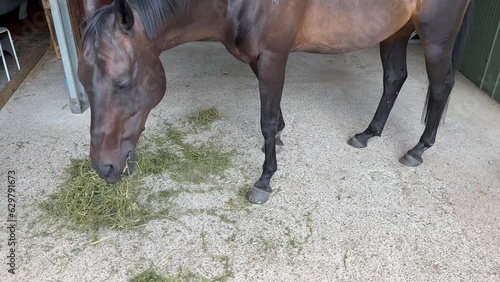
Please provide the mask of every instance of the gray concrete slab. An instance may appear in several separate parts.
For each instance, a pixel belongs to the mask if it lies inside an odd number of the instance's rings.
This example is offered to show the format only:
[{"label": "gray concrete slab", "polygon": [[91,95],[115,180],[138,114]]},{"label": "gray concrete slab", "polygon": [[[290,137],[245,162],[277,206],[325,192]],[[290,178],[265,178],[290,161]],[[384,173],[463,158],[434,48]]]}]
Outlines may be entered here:
[{"label": "gray concrete slab", "polygon": [[[394,108],[382,137],[371,140],[367,149],[358,150],[345,144],[349,137],[366,128],[378,104],[382,87],[382,71],[377,48],[336,56],[295,53],[290,56],[282,106],[287,126],[283,134],[284,148],[278,156],[279,168],[271,185],[277,191],[266,205],[240,210],[226,211],[226,200],[237,199],[237,190],[245,185],[251,185],[259,175],[264,156],[260,150],[262,139],[259,127],[259,105],[257,83],[249,67],[232,58],[219,43],[202,42],[186,44],[164,53],[162,59],[169,75],[167,95],[151,114],[145,134],[150,133],[163,121],[172,122],[198,108],[217,107],[225,117],[214,125],[213,131],[222,133],[224,145],[239,150],[222,190],[203,194],[180,194],[171,204],[178,220],[155,220],[133,232],[102,231],[97,244],[90,244],[87,235],[34,222],[41,214],[37,204],[57,189],[70,158],[88,155],[90,112],[74,116],[69,109],[61,62],[48,53],[0,113],[0,186],[5,188],[7,171],[15,169],[18,180],[18,265],[17,274],[9,276],[5,263],[7,239],[6,229],[2,228],[0,281],[126,281],[135,274],[152,267],[159,273],[175,275],[179,268],[212,279],[229,272],[234,273],[228,281],[500,281],[500,106],[460,74],[450,102],[446,125],[439,130],[437,144],[425,153],[424,164],[416,169],[399,165],[398,159],[417,142],[424,128],[420,122],[427,84],[422,51],[418,45],[409,46],[409,77]],[[152,189],[172,189],[176,184],[165,175],[149,180]],[[215,209],[231,220],[225,220],[210,213],[188,213],[194,209]],[[4,222],[7,207],[4,192],[1,206]]]}]

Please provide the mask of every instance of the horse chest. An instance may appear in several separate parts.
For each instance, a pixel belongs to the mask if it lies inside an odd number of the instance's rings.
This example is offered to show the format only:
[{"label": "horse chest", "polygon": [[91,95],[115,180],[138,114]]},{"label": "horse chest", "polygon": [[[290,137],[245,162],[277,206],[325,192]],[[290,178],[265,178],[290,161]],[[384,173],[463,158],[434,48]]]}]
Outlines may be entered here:
[{"label": "horse chest", "polygon": [[258,57],[259,51],[257,47],[258,45],[258,41],[252,40],[246,36],[240,35],[232,36],[232,35],[222,43],[224,44],[229,53],[230,53],[236,58],[241,61],[245,63],[250,63],[255,61]]}]

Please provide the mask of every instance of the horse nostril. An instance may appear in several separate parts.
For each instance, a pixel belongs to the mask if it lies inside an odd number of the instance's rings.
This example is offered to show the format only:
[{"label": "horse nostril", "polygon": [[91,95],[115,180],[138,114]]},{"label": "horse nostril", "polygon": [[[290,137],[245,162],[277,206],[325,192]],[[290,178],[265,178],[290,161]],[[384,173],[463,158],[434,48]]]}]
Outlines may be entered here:
[{"label": "horse nostril", "polygon": [[114,166],[112,165],[104,165],[102,171],[104,176],[108,177],[113,171],[114,170]]},{"label": "horse nostril", "polygon": [[113,183],[117,181],[119,178],[119,174],[117,170],[117,166],[116,165],[108,164],[95,164],[97,165],[93,166],[100,178],[104,179],[109,182]]},{"label": "horse nostril", "polygon": [[99,165],[95,167],[96,171],[101,178],[106,179],[112,174],[114,167],[114,166],[110,164],[108,165]]}]

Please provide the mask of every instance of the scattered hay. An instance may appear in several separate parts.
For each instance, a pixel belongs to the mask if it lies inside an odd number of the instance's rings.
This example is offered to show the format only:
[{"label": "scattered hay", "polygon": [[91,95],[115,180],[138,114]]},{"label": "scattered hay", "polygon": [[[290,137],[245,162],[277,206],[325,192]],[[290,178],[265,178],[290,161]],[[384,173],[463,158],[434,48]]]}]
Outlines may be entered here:
[{"label": "scattered hay", "polygon": [[176,165],[181,162],[181,158],[176,154],[167,146],[161,147],[153,151],[144,151],[139,148],[137,151],[138,158],[137,165],[137,173],[148,175],[156,175],[161,174],[169,170]]},{"label": "scattered hay", "polygon": [[190,272],[186,273],[181,270],[179,272],[175,277],[157,274],[154,270],[147,270],[137,275],[130,280],[130,282],[189,282],[205,282],[214,281]]},{"label": "scattered hay", "polygon": [[214,122],[221,119],[223,117],[222,116],[216,108],[211,108],[203,110],[198,110],[198,111],[188,116],[188,121],[191,125],[192,127],[196,129],[201,128],[206,128]]},{"label": "scattered hay", "polygon": [[41,207],[49,214],[56,217],[63,217],[69,219],[73,225],[84,231],[95,230],[100,226],[105,226],[114,229],[125,229],[140,225],[151,219],[160,217],[160,214],[155,214],[140,206],[137,201],[138,194],[141,184],[137,177],[129,177],[125,181],[121,181],[114,185],[108,184],[97,175],[92,168],[89,160],[85,159],[72,159],[70,167],[67,169],[68,175],[61,186],[61,190],[50,196],[49,200],[42,203]]},{"label": "scattered hay", "polygon": [[[209,141],[197,146],[189,144],[185,140],[189,132],[184,131],[169,126],[166,136],[155,136],[145,140],[138,151],[139,159],[137,163],[139,170],[143,173],[148,175],[168,172],[172,180],[179,182],[187,182],[195,184],[205,183],[211,180],[211,176],[216,176],[223,177],[225,171],[232,166],[231,158],[234,152],[225,152],[222,146],[213,141]],[[153,148],[153,150],[144,148]]]},{"label": "scattered hay", "polygon": [[232,152],[224,152],[221,147],[214,144],[204,144],[198,147],[187,144],[183,144],[182,147],[183,161],[177,164],[170,173],[171,178],[175,181],[182,182],[190,182],[195,184],[199,184],[208,181],[210,176],[217,176],[222,177],[224,172],[231,167],[231,160]]},{"label": "scattered hay", "polygon": [[139,274],[131,279],[130,282],[175,282],[180,281],[174,278],[170,278],[165,276],[162,276],[151,270],[149,270]]},{"label": "scattered hay", "polygon": [[[50,196],[48,200],[41,204],[42,209],[50,215],[67,219],[81,230],[96,230],[100,227],[106,227],[114,229],[127,229],[142,225],[150,220],[168,217],[168,211],[154,212],[152,208],[147,206],[141,206],[138,201],[139,192],[149,191],[143,184],[144,178],[153,175],[168,173],[172,180],[179,182],[188,182],[196,184],[205,183],[213,180],[214,176],[223,177],[225,171],[231,167],[232,152],[225,152],[220,144],[211,140],[197,146],[189,144],[185,141],[186,137],[190,132],[180,130],[168,125],[166,136],[144,136],[137,149],[138,160],[137,165],[138,170],[131,176],[124,176],[117,184],[108,184],[95,173],[88,159],[73,159],[67,171],[68,175],[60,187],[60,191]],[[197,112],[189,116],[188,121],[194,126],[207,126],[221,117],[216,108]],[[161,195],[169,198],[177,196],[179,192],[173,193],[170,189]]]}]

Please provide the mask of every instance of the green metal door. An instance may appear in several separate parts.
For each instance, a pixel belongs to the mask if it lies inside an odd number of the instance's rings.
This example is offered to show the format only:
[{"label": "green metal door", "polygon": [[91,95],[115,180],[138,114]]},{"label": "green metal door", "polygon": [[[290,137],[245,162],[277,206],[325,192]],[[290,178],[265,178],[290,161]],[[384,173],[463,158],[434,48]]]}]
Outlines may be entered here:
[{"label": "green metal door", "polygon": [[[500,102],[500,25],[499,23],[496,35],[496,39],[494,42],[490,56],[489,62],[486,68],[485,74],[482,83],[482,87],[487,93],[491,93],[493,98]],[[500,16],[500,10],[498,14]]]},{"label": "green metal door", "polygon": [[460,69],[462,73],[477,85],[484,91],[500,102],[500,0],[475,0],[475,9],[472,29],[470,35],[465,51],[464,57]]}]

